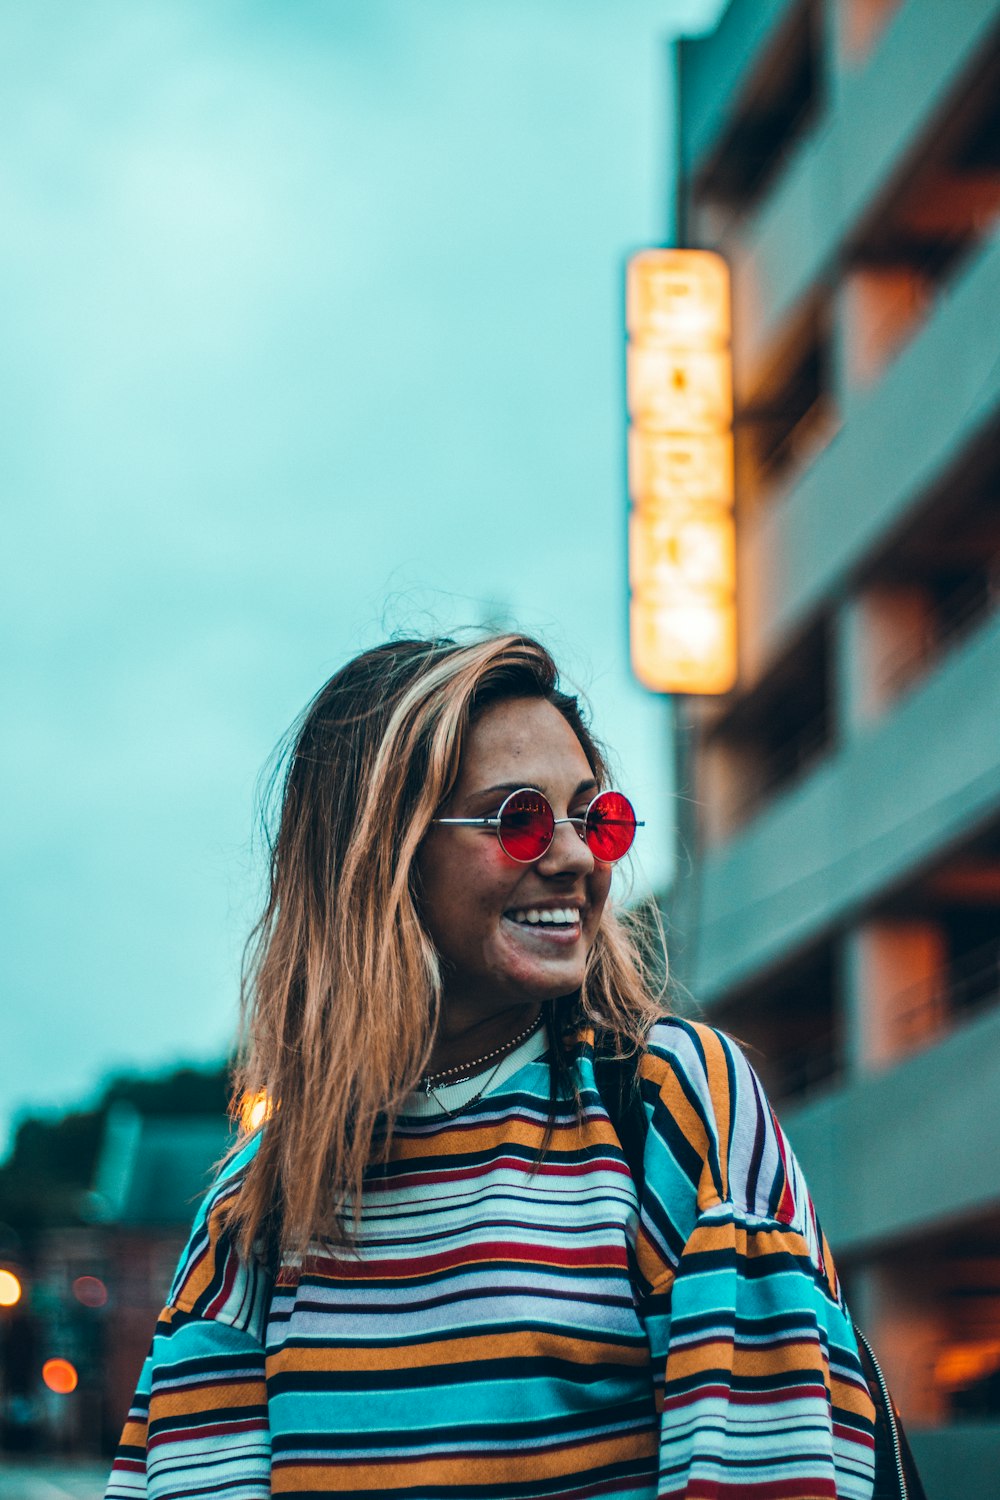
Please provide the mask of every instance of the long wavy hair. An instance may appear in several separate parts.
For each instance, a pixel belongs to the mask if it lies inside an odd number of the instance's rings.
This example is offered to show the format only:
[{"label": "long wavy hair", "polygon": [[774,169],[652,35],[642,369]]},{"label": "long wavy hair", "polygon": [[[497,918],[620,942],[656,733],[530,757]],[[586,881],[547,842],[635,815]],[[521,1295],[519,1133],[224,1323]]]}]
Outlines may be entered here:
[{"label": "long wavy hair", "polygon": [[[513,697],[541,698],[553,704],[572,727],[598,780],[607,784],[606,758],[588,728],[576,698],[560,690],[554,660],[538,642],[521,634],[500,634],[465,645],[446,639],[392,641],[355,657],[326,683],[290,732],[273,784],[280,793],[280,817],[271,833],[267,902],[246,946],[242,988],[242,1052],[233,1101],[256,1097],[269,1100],[269,1118],[230,1208],[230,1230],[247,1256],[270,1244],[300,1257],[317,1235],[342,1248],[354,1240],[352,1205],[360,1202],[365,1170],[389,1153],[395,1119],[428,1067],[442,1000],[441,964],[421,917],[415,859],[432,820],[455,786],[468,728],[487,705]],[[637,930],[608,904],[590,953],[583,988],[548,1010],[547,1021],[554,1044],[567,1024],[591,1023],[615,1036],[620,1051],[641,1047],[650,1023],[661,1010]]]}]

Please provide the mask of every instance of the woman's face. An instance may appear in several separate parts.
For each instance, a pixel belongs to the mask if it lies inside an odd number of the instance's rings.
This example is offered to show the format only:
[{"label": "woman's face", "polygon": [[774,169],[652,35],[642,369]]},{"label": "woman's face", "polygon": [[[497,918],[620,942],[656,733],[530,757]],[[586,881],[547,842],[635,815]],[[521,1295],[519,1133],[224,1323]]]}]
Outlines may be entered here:
[{"label": "woman's face", "polygon": [[[554,999],[578,989],[609,891],[612,868],[597,862],[573,824],[560,824],[546,853],[533,864],[518,863],[504,852],[492,828],[433,826],[418,857],[422,915],[444,964],[444,998],[450,1024],[472,1024],[511,1006]],[[474,818],[494,816],[509,792],[526,786],[543,792],[558,819],[583,813],[599,788],[580,742],[560,712],[546,700],[517,698],[500,702],[483,711],[469,730],[455,790],[441,816]],[[531,913],[568,909],[578,914],[568,926],[529,920]]]}]

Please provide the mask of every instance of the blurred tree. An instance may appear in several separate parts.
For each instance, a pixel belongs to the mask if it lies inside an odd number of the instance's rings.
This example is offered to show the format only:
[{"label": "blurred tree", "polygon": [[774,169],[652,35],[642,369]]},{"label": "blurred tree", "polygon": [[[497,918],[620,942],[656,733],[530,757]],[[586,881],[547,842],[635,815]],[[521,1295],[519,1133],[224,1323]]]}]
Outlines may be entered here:
[{"label": "blurred tree", "polygon": [[141,1114],[182,1116],[224,1114],[228,1106],[230,1069],[226,1062],[213,1069],[180,1068],[167,1075],[148,1077],[136,1074],[118,1075],[109,1082],[98,1104],[93,1109],[72,1111],[58,1118],[29,1116],[19,1123],[10,1156],[0,1169],[0,1221],[4,1221],[26,1243],[44,1228],[81,1223],[80,1203],[92,1183],[97,1154],[103,1136],[105,1115],[110,1106],[120,1101],[132,1104]]}]

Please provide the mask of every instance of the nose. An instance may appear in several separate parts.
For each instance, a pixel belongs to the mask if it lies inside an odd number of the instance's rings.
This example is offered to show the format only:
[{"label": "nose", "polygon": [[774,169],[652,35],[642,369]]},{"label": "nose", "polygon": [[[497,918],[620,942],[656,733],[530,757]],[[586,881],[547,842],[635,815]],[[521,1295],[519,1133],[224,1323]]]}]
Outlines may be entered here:
[{"label": "nose", "polygon": [[588,875],[595,869],[595,857],[582,836],[580,827],[574,822],[560,820],[556,822],[551,843],[546,851],[535,863],[536,869],[545,877]]}]

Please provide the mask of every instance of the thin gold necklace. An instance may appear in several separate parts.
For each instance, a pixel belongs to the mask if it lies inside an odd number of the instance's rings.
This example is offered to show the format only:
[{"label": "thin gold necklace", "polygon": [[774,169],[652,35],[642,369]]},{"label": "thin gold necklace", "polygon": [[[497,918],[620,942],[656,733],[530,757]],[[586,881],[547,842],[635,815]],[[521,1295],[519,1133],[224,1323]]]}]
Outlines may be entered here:
[{"label": "thin gold necklace", "polygon": [[[490,1087],[504,1061],[502,1056],[489,1074],[485,1082],[477,1092],[454,1109],[449,1108],[440,1098],[433,1084],[429,1079],[424,1081],[425,1093],[449,1118],[454,1119],[480,1100]],[[453,1084],[463,1081],[454,1079]]]},{"label": "thin gold necklace", "polygon": [[[477,1059],[425,1077],[422,1081],[423,1090],[449,1118],[455,1118],[480,1100],[494,1081],[505,1058],[537,1031],[545,1020],[543,1011],[532,1024],[500,1047]],[[494,1057],[498,1060],[480,1089],[456,1109],[450,1109],[439,1097],[435,1085],[445,1086],[447,1079],[454,1085],[465,1081]],[[456,1073],[463,1076],[452,1077]]]}]

